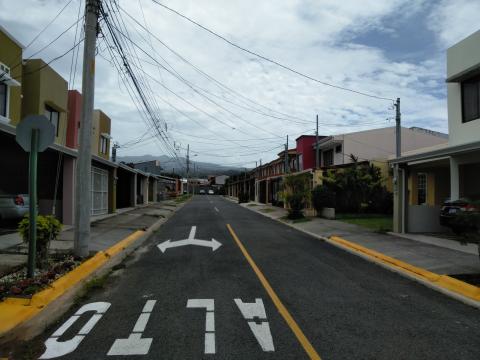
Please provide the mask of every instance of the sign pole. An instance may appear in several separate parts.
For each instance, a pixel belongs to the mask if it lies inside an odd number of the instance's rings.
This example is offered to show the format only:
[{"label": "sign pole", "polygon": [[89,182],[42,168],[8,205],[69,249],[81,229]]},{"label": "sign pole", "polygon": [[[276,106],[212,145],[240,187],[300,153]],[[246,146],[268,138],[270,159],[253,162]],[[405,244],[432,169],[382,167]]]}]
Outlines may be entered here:
[{"label": "sign pole", "polygon": [[37,171],[38,149],[39,129],[32,129],[31,136],[31,147],[29,157],[29,208],[29,241],[28,264],[28,268],[27,277],[30,278],[34,277],[35,262],[36,254],[36,243],[37,233],[36,229],[37,217]]}]

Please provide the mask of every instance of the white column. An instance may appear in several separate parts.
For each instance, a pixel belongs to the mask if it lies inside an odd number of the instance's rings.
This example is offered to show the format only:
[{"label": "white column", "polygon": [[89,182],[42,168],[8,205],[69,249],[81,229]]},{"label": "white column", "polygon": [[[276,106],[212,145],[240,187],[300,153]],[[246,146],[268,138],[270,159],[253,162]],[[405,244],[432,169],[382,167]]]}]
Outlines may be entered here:
[{"label": "white column", "polygon": [[450,199],[453,200],[458,200],[460,196],[459,175],[459,165],[458,161],[454,156],[450,157]]}]

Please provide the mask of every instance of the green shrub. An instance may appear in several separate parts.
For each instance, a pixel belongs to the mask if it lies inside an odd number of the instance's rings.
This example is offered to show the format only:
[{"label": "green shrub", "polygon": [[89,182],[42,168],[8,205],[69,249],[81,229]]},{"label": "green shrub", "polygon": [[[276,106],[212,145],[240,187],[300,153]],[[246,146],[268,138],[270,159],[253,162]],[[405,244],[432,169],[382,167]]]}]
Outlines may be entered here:
[{"label": "green shrub", "polygon": [[296,219],[303,218],[303,210],[307,204],[309,200],[311,194],[310,190],[311,174],[301,174],[299,175],[295,175],[287,176],[284,178],[282,195],[286,202],[288,206],[288,219]]},{"label": "green shrub", "polygon": [[312,201],[313,205],[317,212],[320,212],[322,208],[335,208],[336,204],[336,196],[335,192],[328,187],[323,185],[319,185],[315,187],[312,193]]},{"label": "green shrub", "polygon": [[[52,215],[43,216],[39,215],[37,218],[37,231],[36,252],[37,266],[41,268],[45,265],[48,256],[48,252],[50,241],[56,239],[62,228],[62,224]],[[29,217],[27,214],[20,222],[18,226],[18,230],[24,242],[28,244],[29,242]]]},{"label": "green shrub", "polygon": [[303,212],[303,210],[305,206],[305,199],[303,195],[302,197],[302,194],[295,193],[291,193],[293,194],[287,194],[286,196],[286,200],[289,205],[288,213],[287,217],[290,219],[299,219],[304,217]]}]

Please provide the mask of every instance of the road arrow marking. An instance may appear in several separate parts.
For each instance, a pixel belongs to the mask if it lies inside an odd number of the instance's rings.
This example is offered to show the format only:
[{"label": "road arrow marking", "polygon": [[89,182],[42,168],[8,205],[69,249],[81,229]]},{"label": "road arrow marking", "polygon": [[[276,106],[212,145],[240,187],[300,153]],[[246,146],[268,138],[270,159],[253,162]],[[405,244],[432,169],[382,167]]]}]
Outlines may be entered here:
[{"label": "road arrow marking", "polygon": [[179,247],[183,246],[192,245],[207,247],[211,247],[213,252],[218,249],[222,244],[213,238],[210,240],[205,240],[195,239],[196,230],[196,226],[192,226],[188,239],[186,239],[175,241],[168,240],[162,243],[157,245],[160,251],[163,253],[169,248]]}]

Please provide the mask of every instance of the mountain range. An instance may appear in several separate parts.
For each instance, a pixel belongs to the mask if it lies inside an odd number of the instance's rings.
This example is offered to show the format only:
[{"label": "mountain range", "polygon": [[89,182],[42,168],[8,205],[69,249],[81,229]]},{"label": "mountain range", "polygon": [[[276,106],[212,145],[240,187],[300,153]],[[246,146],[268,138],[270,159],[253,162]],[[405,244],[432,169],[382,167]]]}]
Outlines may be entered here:
[{"label": "mountain range", "polygon": [[[164,155],[157,156],[148,154],[147,155],[131,156],[117,156],[117,162],[134,163],[156,160],[160,160],[160,166],[164,169],[165,173],[175,173],[185,177],[186,173],[186,159],[183,157],[179,157],[179,161],[171,157]],[[192,161],[191,158],[190,167],[190,172],[191,176],[205,177],[209,175],[233,175],[245,170],[245,168],[230,166],[226,166],[213,163]]]}]

